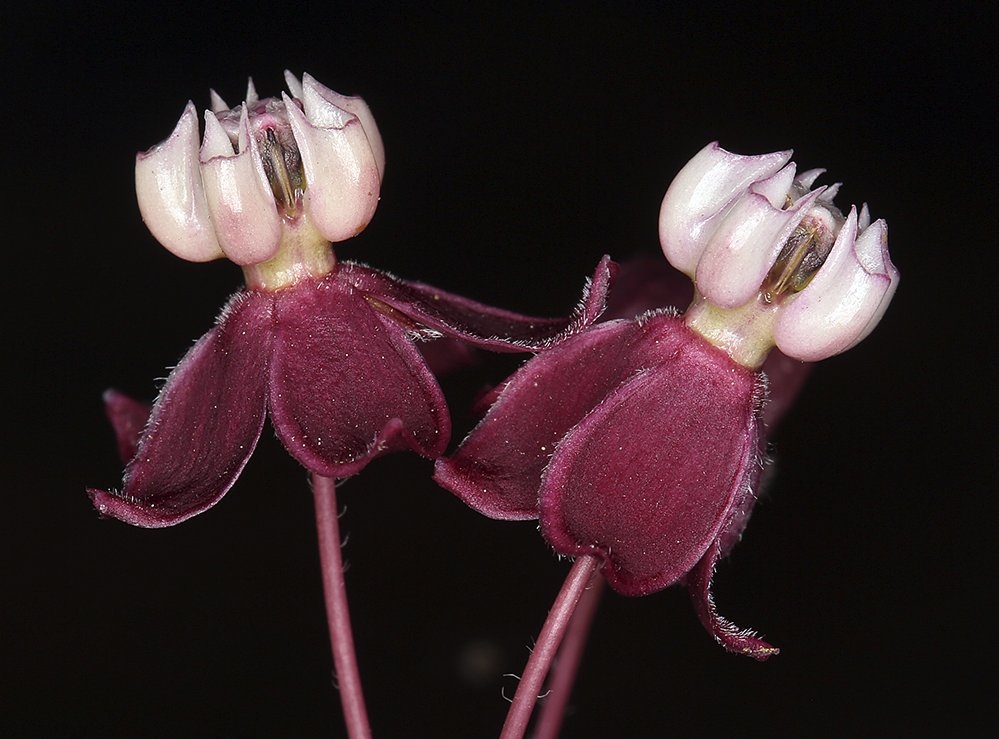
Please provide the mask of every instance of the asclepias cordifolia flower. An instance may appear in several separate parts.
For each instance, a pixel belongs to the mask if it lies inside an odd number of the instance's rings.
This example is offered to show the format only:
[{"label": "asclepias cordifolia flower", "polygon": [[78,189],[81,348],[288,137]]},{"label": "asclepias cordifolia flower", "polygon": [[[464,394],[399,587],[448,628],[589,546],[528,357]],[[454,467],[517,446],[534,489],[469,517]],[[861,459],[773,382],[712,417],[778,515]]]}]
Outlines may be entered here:
[{"label": "asclepias cordifolia flower", "polygon": [[661,211],[659,239],[670,263],[695,281],[692,304],[683,315],[671,310],[651,311],[633,319],[604,322],[531,359],[499,389],[493,406],[452,456],[438,461],[434,478],[476,510],[495,519],[540,519],[541,533],[559,555],[595,557],[607,582],[621,594],[640,596],[684,581],[703,625],[727,649],[762,660],[777,652],[769,643],[719,616],[710,589],[715,565],[740,538],[753,506],[765,459],[763,416],[768,382],[760,369],[774,345],[792,360],[816,361],[849,348],[873,330],[891,299],[900,278],[888,255],[885,222],[871,222],[866,207],[843,215],[832,202],[837,186],[810,189],[821,170],[797,173],[788,151],[758,156],[737,156],[711,143],[683,168],[666,192]]},{"label": "asclepias cordifolia flower", "polygon": [[382,140],[369,109],[360,98],[339,95],[306,74],[301,81],[286,72],[290,94],[259,100],[251,80],[244,102],[232,109],[213,91],[200,146],[196,111],[190,102],[169,139],[136,157],[136,184],[140,210],[153,235],[176,256],[195,262],[225,257],[242,267],[246,284],[224,307],[214,327],[200,339],[170,374],[138,439],[133,438],[142,408],[113,393],[105,397],[122,453],[132,452],[121,491],[89,490],[99,512],[142,527],[174,525],[211,507],[230,489],[254,450],[267,414],[287,451],[313,474],[330,478],[350,477],[381,453],[408,449],[433,458],[444,451],[450,435],[450,416],[440,389],[415,342],[444,336],[496,351],[531,351],[547,347],[592,323],[602,308],[614,265],[603,259],[573,319],[539,319],[493,308],[421,283],[407,282],[360,264],[337,261],[330,243],[350,238],[365,228],[376,209],[385,162]]}]

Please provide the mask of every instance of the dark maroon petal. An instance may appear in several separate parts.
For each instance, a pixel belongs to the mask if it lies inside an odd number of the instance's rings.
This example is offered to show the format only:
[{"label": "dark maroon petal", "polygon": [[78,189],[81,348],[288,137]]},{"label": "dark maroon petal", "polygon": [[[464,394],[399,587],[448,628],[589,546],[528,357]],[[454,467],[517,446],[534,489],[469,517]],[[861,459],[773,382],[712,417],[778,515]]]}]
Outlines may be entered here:
[{"label": "dark maroon petal", "polygon": [[718,559],[724,558],[740,540],[757,501],[760,492],[773,476],[774,468],[766,454],[766,440],[761,436],[757,456],[758,464],[752,466],[746,477],[742,488],[733,504],[729,519],[719,534],[718,540],[719,546]]},{"label": "dark maroon petal", "polygon": [[760,638],[751,630],[739,628],[718,614],[711,591],[711,583],[716,565],[721,553],[721,544],[716,540],[688,575],[687,584],[698,618],[715,640],[729,651],[745,655],[763,662],[780,651]]},{"label": "dark maroon petal", "polygon": [[570,556],[597,553],[608,558],[602,573],[614,589],[626,595],[643,595],[669,586],[685,575],[701,558],[730,516],[758,459],[757,383],[755,373],[737,365],[676,321],[660,326],[665,338],[670,328],[683,340],[667,362],[640,371],[611,394],[561,441],[545,473],[539,496],[542,533],[557,551]]},{"label": "dark maroon petal", "polygon": [[511,377],[486,415],[451,458],[438,460],[434,479],[477,511],[492,518],[514,520],[537,518],[538,491],[543,470],[560,439],[612,390],[637,368],[630,361],[638,346],[644,346],[646,329],[635,322],[616,321],[596,326],[534,357]]},{"label": "dark maroon petal", "polygon": [[761,368],[768,381],[768,399],[763,410],[763,419],[768,436],[772,432],[795,401],[811,371],[814,363],[804,362],[792,358],[773,348]]},{"label": "dark maroon petal", "polygon": [[468,344],[453,338],[444,336],[437,339],[416,341],[416,346],[428,367],[436,377],[442,377],[461,370],[473,367],[479,364],[481,360],[480,355]]},{"label": "dark maroon petal", "polygon": [[222,312],[216,326],[196,343],[169,377],[152,410],[148,426],[139,442],[137,452],[127,468],[121,494],[92,489],[88,492],[100,512],[138,526],[159,527],[176,524],[213,506],[229,490],[248,460],[258,440],[265,419],[266,371],[270,345],[270,298],[260,293],[238,293]]},{"label": "dark maroon petal", "polygon": [[607,309],[601,320],[608,320],[620,318],[629,319],[651,310],[670,307],[682,312],[689,306],[693,298],[693,283],[688,277],[671,266],[660,253],[656,256],[643,256],[630,259],[622,263],[607,302]]},{"label": "dark maroon petal", "polygon": [[618,267],[605,256],[598,265],[592,280],[587,282],[579,305],[570,319],[556,319],[532,317],[488,306],[425,284],[400,280],[390,275],[356,263],[342,263],[339,268],[339,276],[360,290],[376,309],[394,318],[402,325],[414,330],[429,328],[468,342],[476,346],[502,352],[535,351],[554,345],[592,324],[603,310],[610,285]]},{"label": "dark maroon petal", "polygon": [[272,422],[289,453],[309,470],[325,476],[342,478],[360,471],[375,455],[408,448],[428,457],[442,454],[450,436],[450,418],[441,390],[405,330],[394,321],[374,311],[362,295],[335,272],[318,284],[304,282],[275,295],[275,337],[268,399]]},{"label": "dark maroon petal", "polygon": [[114,389],[108,389],[103,396],[106,414],[113,428],[116,438],[119,454],[123,464],[127,464],[135,455],[139,440],[151,412],[150,404],[138,401]]}]

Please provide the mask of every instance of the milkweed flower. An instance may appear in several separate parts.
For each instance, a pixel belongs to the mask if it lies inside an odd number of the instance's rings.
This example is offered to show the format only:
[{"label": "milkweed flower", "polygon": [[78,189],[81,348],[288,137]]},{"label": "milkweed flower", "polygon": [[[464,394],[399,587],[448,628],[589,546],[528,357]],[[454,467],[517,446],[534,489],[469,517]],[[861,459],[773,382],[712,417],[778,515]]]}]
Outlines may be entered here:
[{"label": "milkweed flower", "polygon": [[660,238],[667,260],[694,280],[693,302],[683,315],[668,309],[651,311],[632,319],[603,322],[532,358],[502,386],[490,410],[452,456],[438,461],[434,478],[476,510],[495,519],[540,519],[541,533],[557,553],[572,557],[595,556],[610,587],[625,595],[646,595],[681,581],[687,585],[702,624],[727,649],[763,660],[778,651],[751,631],[738,628],[718,614],[710,591],[715,564],[739,540],[753,507],[766,455],[762,416],[767,397],[767,379],[760,369],[774,345],[792,360],[818,360],[851,347],[870,332],[884,313],[899,280],[890,260],[884,221],[871,222],[866,207],[843,216],[832,202],[837,186],[810,189],[821,170],[797,173],[788,151],[752,157],[732,154],[711,143],[682,169],[668,190],[661,209]]},{"label": "milkweed flower", "polygon": [[338,479],[354,474],[383,452],[408,449],[433,458],[443,452],[450,436],[450,418],[443,394],[415,342],[445,336],[494,351],[533,351],[550,346],[593,322],[600,313],[614,266],[604,258],[572,319],[538,319],[493,308],[421,283],[407,282],[358,263],[338,262],[330,245],[363,231],[376,209],[385,162],[382,140],[369,109],[360,98],[339,95],[305,74],[301,81],[286,72],[289,93],[259,100],[251,80],[243,103],[232,109],[213,91],[200,146],[196,111],[190,102],[169,139],[136,157],[136,186],[140,210],[153,235],[176,256],[197,262],[226,257],[242,267],[247,286],[228,301],[214,327],[189,350],[167,379],[138,438],[134,436],[141,407],[113,392],[105,397],[122,453],[131,453],[121,491],[89,490],[98,511],[138,526],[157,527],[178,523],[211,507],[230,489],[254,450],[268,414],[282,444],[312,474]]}]

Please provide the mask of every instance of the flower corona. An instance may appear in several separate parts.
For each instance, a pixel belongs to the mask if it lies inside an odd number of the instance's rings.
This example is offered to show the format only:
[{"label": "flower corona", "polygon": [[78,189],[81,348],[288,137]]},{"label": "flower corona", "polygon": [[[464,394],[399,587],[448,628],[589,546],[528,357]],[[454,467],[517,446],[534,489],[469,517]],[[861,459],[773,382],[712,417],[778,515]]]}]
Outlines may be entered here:
[{"label": "flower corona", "polygon": [[661,245],[669,262],[695,282],[695,300],[687,312],[687,323],[742,364],[757,368],[773,346],[797,360],[816,361],[847,350],[868,335],[879,321],[897,288],[899,275],[888,254],[885,220],[871,222],[867,206],[852,207],[846,216],[832,203],[840,184],[810,189],[824,170],[814,169],[797,174],[789,151],[753,156],[734,155],[713,142],[699,152],[677,175],[663,199],[659,222]]},{"label": "flower corona", "polygon": [[345,240],[365,229],[376,209],[385,162],[383,143],[370,109],[361,98],[339,95],[305,73],[300,81],[288,71],[284,75],[291,94],[260,100],[251,79],[243,103],[232,109],[213,90],[211,109],[204,112],[204,137],[199,149],[196,108],[190,101],[169,139],[136,157],[136,191],[142,217],[153,234],[170,252],[189,261],[207,261],[224,257],[244,267],[248,285],[273,290],[288,286],[304,273],[320,276],[333,268],[328,243]]}]

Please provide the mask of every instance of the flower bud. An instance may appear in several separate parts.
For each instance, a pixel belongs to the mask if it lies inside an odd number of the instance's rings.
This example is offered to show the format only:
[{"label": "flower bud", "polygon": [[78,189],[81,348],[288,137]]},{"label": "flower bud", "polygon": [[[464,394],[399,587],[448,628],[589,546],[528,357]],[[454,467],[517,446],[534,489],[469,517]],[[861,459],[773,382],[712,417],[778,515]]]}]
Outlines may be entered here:
[{"label": "flower bud", "polygon": [[260,264],[276,256],[289,232],[314,233],[326,241],[342,241],[360,232],[369,222],[377,205],[384,162],[384,148],[372,115],[363,100],[339,95],[305,74],[301,83],[288,72],[284,74],[292,95],[260,100],[251,80],[243,103],[232,109],[212,90],[210,110],[206,111],[204,137],[199,151],[197,120],[194,105],[190,103],[169,139],[136,157],[136,186],[140,211],[151,232],[169,251],[189,261],[206,261],[224,256],[243,266]]},{"label": "flower bud", "polygon": [[757,368],[774,344],[791,357],[812,362],[843,351],[861,341],[880,320],[900,279],[887,251],[887,227],[880,219],[872,225],[865,205],[858,214],[854,207],[846,218],[832,202],[840,185],[810,189],[823,170],[809,170],[798,175],[789,151],[751,157],[735,155],[713,143],[704,148],[682,169],[666,193],[660,213],[660,236],[664,253],[673,265],[694,279],[697,295],[687,315],[688,324],[739,362]]}]

